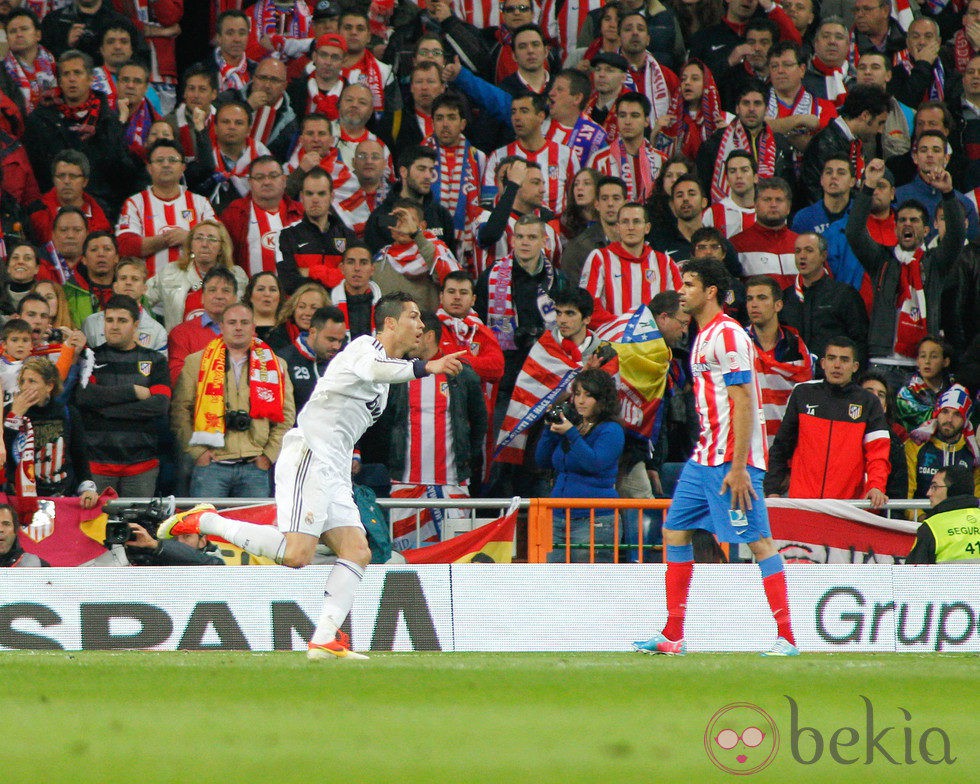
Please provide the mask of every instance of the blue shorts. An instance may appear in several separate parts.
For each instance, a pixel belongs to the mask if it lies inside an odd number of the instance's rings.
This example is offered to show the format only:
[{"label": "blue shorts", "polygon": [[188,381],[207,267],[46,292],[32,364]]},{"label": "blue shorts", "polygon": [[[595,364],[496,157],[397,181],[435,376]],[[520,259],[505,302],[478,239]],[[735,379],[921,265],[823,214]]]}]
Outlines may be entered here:
[{"label": "blue shorts", "polygon": [[679,530],[706,529],[715,535],[719,541],[734,543],[749,543],[772,536],[765,502],[762,484],[765,471],[751,466],[747,468],[757,498],[752,500],[752,508],[743,512],[731,508],[731,492],[727,491],[723,496],[719,494],[722,483],[731,466],[727,463],[720,466],[704,466],[689,459],[682,469],[664,525],[664,529]]}]

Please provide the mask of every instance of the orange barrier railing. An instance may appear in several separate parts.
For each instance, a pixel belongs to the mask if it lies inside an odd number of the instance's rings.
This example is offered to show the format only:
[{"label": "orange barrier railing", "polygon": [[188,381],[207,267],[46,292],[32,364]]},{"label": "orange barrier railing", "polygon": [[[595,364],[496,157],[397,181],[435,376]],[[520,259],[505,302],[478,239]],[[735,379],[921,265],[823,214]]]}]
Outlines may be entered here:
[{"label": "orange barrier railing", "polygon": [[[545,563],[553,549],[553,531],[554,509],[565,509],[566,542],[563,548],[565,554],[564,561],[570,563],[573,547],[578,548],[570,542],[571,509],[589,509],[589,562],[594,562],[597,548],[595,540],[595,521],[596,511],[614,510],[613,541],[619,543],[623,523],[621,512],[627,510],[667,509],[670,505],[670,499],[599,499],[531,498],[528,512],[528,552],[527,559],[529,563]],[[638,554],[638,562],[643,563],[646,548],[643,541],[643,522],[641,517],[637,526],[638,532],[637,541],[612,545],[613,563],[620,563],[620,548],[630,550],[635,548]],[[647,558],[645,562],[662,561],[662,551],[659,558]]]}]

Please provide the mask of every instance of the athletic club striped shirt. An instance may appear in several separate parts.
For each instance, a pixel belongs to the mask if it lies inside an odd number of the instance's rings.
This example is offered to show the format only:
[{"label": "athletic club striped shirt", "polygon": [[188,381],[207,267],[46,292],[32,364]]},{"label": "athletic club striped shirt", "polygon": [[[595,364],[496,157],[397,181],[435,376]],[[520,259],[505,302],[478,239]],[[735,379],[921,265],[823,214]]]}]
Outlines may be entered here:
[{"label": "athletic club striped shirt", "polygon": [[[123,207],[116,228],[120,256],[133,256],[142,257],[141,248],[143,238],[155,236],[169,228],[178,228],[189,230],[201,221],[215,218],[213,207],[207,199],[182,187],[179,195],[174,200],[165,200],[158,198],[151,187],[128,198]],[[179,259],[183,244],[165,248],[145,258],[150,278],[169,263]]]},{"label": "athletic club striped shirt", "polygon": [[408,383],[408,427],[405,466],[401,481],[406,483],[430,485],[458,484],[455,466],[456,460],[453,448],[450,403],[450,391],[446,375],[438,374],[413,380]]},{"label": "athletic club striped shirt", "polygon": [[667,290],[679,291],[682,283],[680,270],[676,263],[666,255],[644,244],[639,257],[633,256],[618,242],[593,251],[586,260],[583,270],[580,285],[591,293],[597,302],[592,321],[593,325],[604,324],[616,317],[635,310],[639,305],[647,303],[657,294]]},{"label": "athletic club striped shirt", "polygon": [[721,311],[698,334],[691,356],[691,365],[695,403],[698,412],[700,433],[692,458],[696,463],[707,466],[719,466],[731,462],[734,456],[733,405],[728,395],[727,388],[734,385],[747,385],[753,417],[747,461],[747,465],[766,470],[768,451],[765,437],[760,385],[755,370],[755,346],[742,326]]}]

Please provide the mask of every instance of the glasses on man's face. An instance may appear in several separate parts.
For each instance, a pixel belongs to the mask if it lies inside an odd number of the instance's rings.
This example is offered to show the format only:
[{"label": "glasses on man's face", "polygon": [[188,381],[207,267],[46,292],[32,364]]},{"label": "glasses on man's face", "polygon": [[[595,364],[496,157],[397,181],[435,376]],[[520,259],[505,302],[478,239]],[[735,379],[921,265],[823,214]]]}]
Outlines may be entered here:
[{"label": "glasses on man's face", "polygon": [[281,172],[277,173],[274,173],[258,175],[250,175],[248,179],[253,182],[260,183],[277,180],[285,175]]},{"label": "glasses on man's face", "polygon": [[528,13],[531,9],[531,5],[522,4],[518,5],[503,6],[502,11],[506,13]]},{"label": "glasses on man's face", "polygon": [[381,161],[385,158],[382,153],[373,153],[357,152],[354,157],[358,160],[364,161],[368,160],[373,161]]},{"label": "glasses on man's face", "polygon": [[168,156],[166,157],[159,157],[155,159],[150,160],[150,163],[155,165],[166,164],[170,164],[174,165],[178,164],[182,162],[182,158],[175,156]]},{"label": "glasses on man's face", "polygon": [[274,84],[281,84],[286,82],[287,80],[282,78],[271,75],[266,75],[256,75],[252,78],[256,81],[264,82]]},{"label": "glasses on man's face", "polygon": [[938,484],[934,482],[929,485],[928,490],[929,491],[940,489],[945,489],[949,486],[942,484]]},{"label": "glasses on man's face", "polygon": [[444,56],[444,52],[441,48],[429,49],[422,48],[418,50],[418,56],[431,57],[440,57]]},{"label": "glasses on man's face", "polygon": [[193,242],[198,242],[202,244],[214,245],[222,243],[220,237],[215,237],[206,235],[195,234],[193,238]]}]

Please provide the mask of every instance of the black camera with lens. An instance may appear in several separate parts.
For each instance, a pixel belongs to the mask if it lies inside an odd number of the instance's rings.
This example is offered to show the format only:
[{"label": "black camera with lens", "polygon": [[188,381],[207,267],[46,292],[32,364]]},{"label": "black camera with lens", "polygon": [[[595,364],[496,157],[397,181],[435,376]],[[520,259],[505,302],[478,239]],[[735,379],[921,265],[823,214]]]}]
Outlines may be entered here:
[{"label": "black camera with lens", "polygon": [[595,351],[595,354],[599,361],[600,366],[604,365],[618,355],[613,345],[607,341],[602,341]]},{"label": "black camera with lens", "polygon": [[145,528],[150,535],[154,537],[160,524],[175,512],[175,500],[173,496],[165,498],[155,498],[147,502],[135,502],[119,499],[108,502],[103,508],[108,517],[104,544],[108,549],[115,545],[125,545],[132,537],[130,523],[136,523]]},{"label": "black camera with lens", "polygon": [[545,422],[550,425],[560,425],[563,419],[569,421],[573,426],[577,426],[582,420],[582,418],[571,404],[567,403],[553,405],[548,408],[543,417]]},{"label": "black camera with lens", "polygon": [[227,410],[225,416],[225,425],[227,430],[242,432],[249,431],[252,419],[248,411],[238,410]]}]

